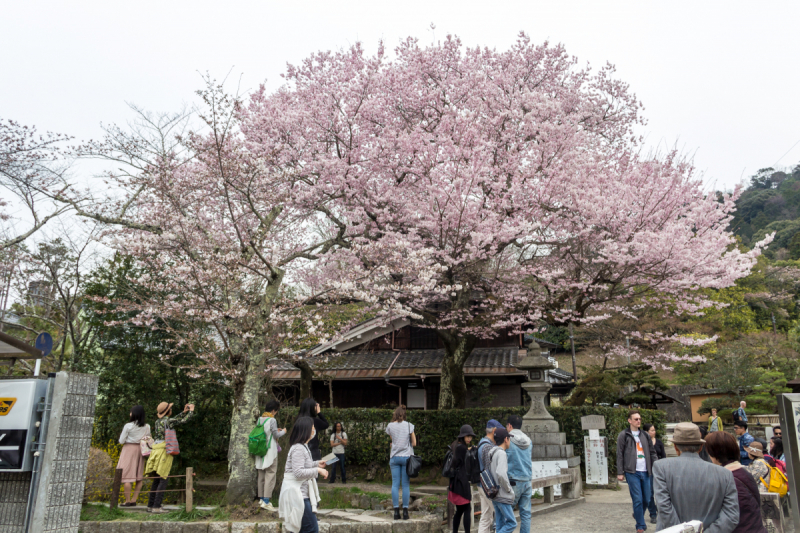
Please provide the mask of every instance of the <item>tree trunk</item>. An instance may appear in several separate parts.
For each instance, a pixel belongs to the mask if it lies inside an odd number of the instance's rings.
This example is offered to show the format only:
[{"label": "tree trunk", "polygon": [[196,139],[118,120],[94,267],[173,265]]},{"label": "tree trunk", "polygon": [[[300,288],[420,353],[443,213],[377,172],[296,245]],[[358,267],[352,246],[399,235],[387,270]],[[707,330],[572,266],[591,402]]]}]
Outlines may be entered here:
[{"label": "tree trunk", "polygon": [[[255,489],[257,473],[254,464],[254,460],[248,452],[248,437],[255,424],[260,413],[259,404],[259,395],[264,379],[265,366],[269,356],[267,346],[256,344],[249,350],[249,356],[242,365],[244,372],[243,383],[234,396],[234,403],[231,424],[228,456],[229,468],[229,477],[226,493],[226,504],[235,504],[250,503],[256,496]],[[279,271],[268,287],[264,296],[262,313],[268,317],[283,279],[283,272]]]},{"label": "tree trunk", "polygon": [[312,397],[312,387],[314,372],[306,361],[292,361],[293,366],[299,369],[301,373],[300,382],[300,401]]},{"label": "tree trunk", "polygon": [[263,349],[251,355],[241,391],[234,399],[234,406],[231,422],[230,438],[228,455],[229,467],[229,477],[226,494],[226,503],[231,504],[249,503],[255,496],[254,491],[256,472],[253,459],[250,455],[248,449],[248,435],[253,428],[260,412],[258,403],[259,393],[263,379],[263,374],[260,370],[264,368],[268,356]]},{"label": "tree trunk", "polygon": [[442,367],[440,392],[438,409],[442,410],[466,407],[466,385],[463,370],[464,365],[475,345],[474,339],[470,337],[452,337],[448,338],[443,338],[445,346],[445,355]]}]

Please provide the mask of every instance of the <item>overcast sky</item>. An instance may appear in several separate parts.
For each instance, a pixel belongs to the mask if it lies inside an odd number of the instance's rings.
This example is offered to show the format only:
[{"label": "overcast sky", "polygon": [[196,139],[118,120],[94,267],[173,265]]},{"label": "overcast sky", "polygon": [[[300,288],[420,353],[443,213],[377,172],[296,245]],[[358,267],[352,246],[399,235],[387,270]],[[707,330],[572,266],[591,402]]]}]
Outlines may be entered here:
[{"label": "overcast sky", "polygon": [[521,30],[527,32],[534,42],[562,42],[569,53],[598,67],[608,61],[616,65],[619,75],[644,103],[648,125],[642,130],[650,146],[664,149],[675,145],[692,156],[708,184],[727,189],[764,166],[792,166],[800,162],[800,39],[797,35],[800,2],[597,1],[569,2],[562,0],[521,2],[442,0],[379,2],[329,1],[325,2],[217,1],[24,1],[0,1],[0,116],[84,139],[100,137],[100,123],[123,123],[132,117],[126,101],[153,111],[171,111],[194,101],[193,92],[201,86],[200,71],[231,79],[246,92],[265,82],[270,89],[279,86],[286,62],[296,63],[314,51],[343,48],[360,41],[372,52],[382,38],[391,49],[403,37],[415,36],[424,44],[456,33],[467,44],[506,50]]}]

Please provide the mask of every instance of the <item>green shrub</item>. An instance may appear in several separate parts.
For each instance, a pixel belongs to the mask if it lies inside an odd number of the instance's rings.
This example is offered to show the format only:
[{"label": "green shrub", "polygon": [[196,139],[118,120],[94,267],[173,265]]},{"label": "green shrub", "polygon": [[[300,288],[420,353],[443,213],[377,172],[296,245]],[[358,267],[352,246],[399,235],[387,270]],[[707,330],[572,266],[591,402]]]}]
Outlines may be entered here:
[{"label": "green shrub", "polygon": [[[504,424],[510,414],[524,415],[527,410],[524,406],[504,408],[475,408],[459,410],[448,410],[408,411],[409,421],[415,425],[415,431],[418,441],[415,451],[426,465],[440,465],[448,447],[455,439],[462,425],[470,424],[478,437],[483,437],[486,422],[493,418]],[[373,462],[389,463],[390,440],[385,431],[386,424],[391,421],[392,409],[378,409],[354,408],[350,409],[324,409],[323,414],[332,426],[337,422],[341,422],[348,436],[347,463],[367,466]],[[581,429],[580,417],[599,414],[605,417],[607,429],[599,432],[609,439],[609,471],[615,473],[616,439],[619,433],[627,427],[627,409],[604,407],[581,406],[577,407],[552,407],[548,410],[559,424],[560,430],[566,434],[567,443],[572,444],[576,455],[583,456],[583,438],[589,434]],[[665,435],[666,413],[659,411],[641,410],[643,422],[656,424],[658,435]],[[297,408],[285,408],[278,413],[279,427],[290,427],[297,413]],[[320,436],[322,454],[330,453],[330,429]]]}]

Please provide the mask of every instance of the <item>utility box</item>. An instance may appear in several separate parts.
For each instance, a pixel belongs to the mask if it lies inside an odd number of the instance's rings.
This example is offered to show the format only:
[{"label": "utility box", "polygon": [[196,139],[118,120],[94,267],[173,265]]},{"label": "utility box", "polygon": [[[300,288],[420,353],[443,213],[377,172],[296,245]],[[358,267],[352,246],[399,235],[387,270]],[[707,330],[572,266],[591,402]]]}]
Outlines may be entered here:
[{"label": "utility box", "polygon": [[0,472],[27,472],[32,470],[33,462],[33,451],[31,445],[36,439],[41,418],[40,405],[43,409],[48,383],[45,379],[12,379],[10,380],[0,380]]}]

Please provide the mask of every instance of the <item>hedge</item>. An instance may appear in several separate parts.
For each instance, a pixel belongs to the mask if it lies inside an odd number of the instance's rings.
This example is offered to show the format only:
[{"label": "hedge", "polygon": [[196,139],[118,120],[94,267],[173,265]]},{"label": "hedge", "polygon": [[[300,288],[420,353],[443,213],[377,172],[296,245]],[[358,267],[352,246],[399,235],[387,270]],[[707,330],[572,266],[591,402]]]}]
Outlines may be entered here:
[{"label": "hedge", "polygon": [[[455,440],[462,425],[470,424],[478,437],[483,437],[486,422],[493,418],[505,424],[507,417],[512,414],[524,415],[528,409],[524,407],[508,408],[476,408],[456,410],[446,410],[408,411],[408,419],[414,425],[418,443],[414,450],[428,466],[441,464],[448,446]],[[384,430],[392,415],[392,410],[380,409],[352,408],[348,409],[324,409],[323,414],[332,426],[320,437],[323,454],[330,452],[329,436],[336,421],[341,422],[348,436],[347,459],[349,464],[368,465],[374,462],[389,463],[390,439]],[[575,455],[583,456],[583,438],[589,434],[581,428],[580,418],[588,415],[601,415],[605,417],[607,429],[599,433],[609,438],[609,472],[615,472],[617,435],[628,426],[627,419],[628,409],[584,406],[580,407],[552,407],[548,410],[559,424],[560,430],[566,434],[567,443],[574,445]],[[665,435],[666,412],[641,409],[643,422],[655,424],[659,435]],[[289,427],[297,414],[297,408],[285,408],[278,413],[279,427]]]}]

